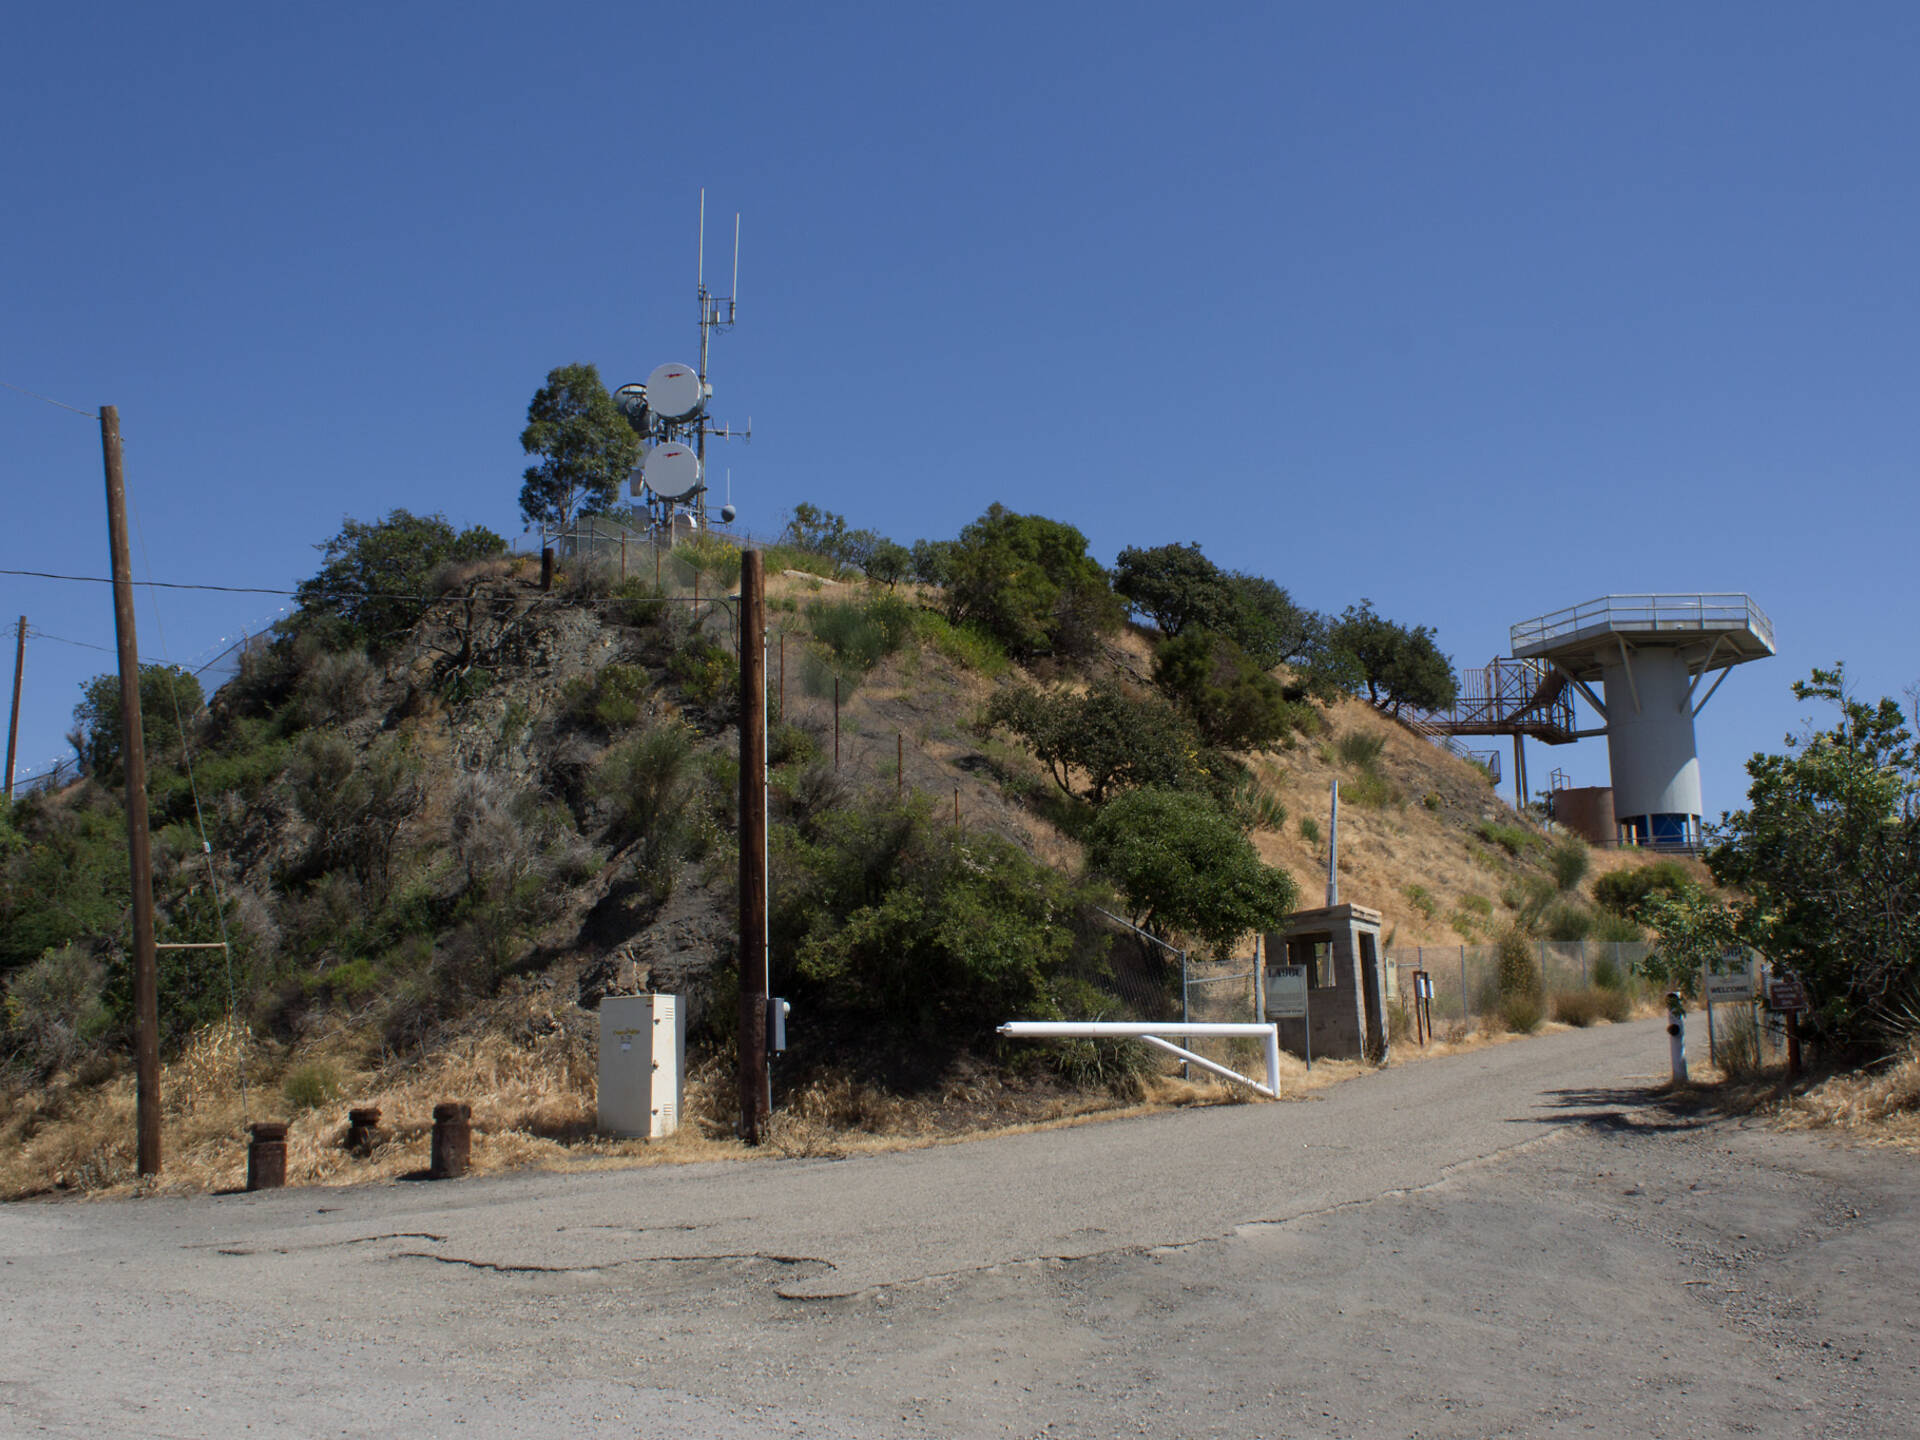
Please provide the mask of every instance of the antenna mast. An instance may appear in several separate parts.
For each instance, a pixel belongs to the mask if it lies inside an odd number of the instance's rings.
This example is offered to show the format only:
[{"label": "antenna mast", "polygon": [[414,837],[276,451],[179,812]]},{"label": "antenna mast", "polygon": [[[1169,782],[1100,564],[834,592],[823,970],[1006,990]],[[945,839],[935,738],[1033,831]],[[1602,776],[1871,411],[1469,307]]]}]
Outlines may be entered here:
[{"label": "antenna mast", "polygon": [[[711,390],[709,371],[712,333],[732,329],[737,313],[740,217],[736,212],[732,274],[733,295],[715,296],[705,282],[705,188],[699,194],[696,270],[696,297],[699,309],[698,366],[671,364],[655,367],[644,384],[621,385],[614,398],[643,441],[643,461],[631,478],[631,494],[644,497],[654,524],[667,529],[670,540],[681,523],[690,523],[695,531],[707,528],[706,443],[709,437],[751,439],[751,419],[742,430],[714,423],[708,412]],[[735,515],[731,503],[722,504],[721,523],[731,523]]]},{"label": "antenna mast", "polygon": [[[704,283],[705,189],[700,190],[697,277],[696,287],[700,330],[698,376],[704,393],[710,392],[709,377],[710,340],[713,332],[731,330],[736,318],[739,253],[740,215],[736,211],[732,276],[732,293],[724,297],[712,295]],[[715,424],[702,412],[694,433],[696,455],[704,477],[707,439],[710,435],[725,438],[737,433],[750,440],[750,429],[740,433]],[[704,482],[692,498],[697,527],[703,530],[707,527],[706,488]]]}]

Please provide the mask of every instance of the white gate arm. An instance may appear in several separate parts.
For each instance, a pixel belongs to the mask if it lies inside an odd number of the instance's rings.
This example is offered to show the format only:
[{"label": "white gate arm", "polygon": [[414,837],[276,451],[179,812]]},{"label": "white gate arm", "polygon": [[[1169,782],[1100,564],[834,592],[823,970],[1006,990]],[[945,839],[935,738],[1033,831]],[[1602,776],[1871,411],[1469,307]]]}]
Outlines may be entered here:
[{"label": "white gate arm", "polygon": [[[1269,1099],[1279,1099],[1279,1050],[1275,1024],[1211,1022],[1120,1022],[1012,1021],[998,1027],[998,1033],[1013,1038],[1133,1038],[1145,1041],[1221,1076],[1244,1085]],[[1210,1037],[1258,1037],[1264,1044],[1268,1083],[1264,1086],[1226,1067],[1167,1041],[1168,1035],[1183,1038]]]}]

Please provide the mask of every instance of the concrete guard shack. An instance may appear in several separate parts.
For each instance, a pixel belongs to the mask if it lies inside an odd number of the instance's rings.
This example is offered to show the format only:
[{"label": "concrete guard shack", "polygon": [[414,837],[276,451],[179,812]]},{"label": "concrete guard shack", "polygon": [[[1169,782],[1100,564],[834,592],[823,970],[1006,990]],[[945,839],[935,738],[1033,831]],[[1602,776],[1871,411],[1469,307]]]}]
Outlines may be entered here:
[{"label": "concrete guard shack", "polygon": [[1362,1058],[1382,1064],[1388,1056],[1387,1007],[1389,999],[1380,945],[1381,913],[1364,907],[1344,904],[1293,913],[1282,930],[1265,935],[1264,947],[1268,965],[1286,964],[1305,968],[1308,988],[1308,1019],[1277,1018],[1279,1046],[1291,1053],[1305,1057],[1310,1024],[1312,1058]]}]

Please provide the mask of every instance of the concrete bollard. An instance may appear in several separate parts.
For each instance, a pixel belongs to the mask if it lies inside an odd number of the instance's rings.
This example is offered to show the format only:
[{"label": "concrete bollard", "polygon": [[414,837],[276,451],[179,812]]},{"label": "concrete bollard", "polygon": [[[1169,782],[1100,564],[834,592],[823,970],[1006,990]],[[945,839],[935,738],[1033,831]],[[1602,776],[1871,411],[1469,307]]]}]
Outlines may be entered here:
[{"label": "concrete bollard", "polygon": [[469,1169],[471,1142],[471,1106],[463,1102],[446,1102],[435,1105],[429,1173],[432,1179],[451,1179],[464,1174]]},{"label": "concrete bollard", "polygon": [[250,1125],[251,1139],[249,1144],[246,1188],[249,1192],[266,1189],[284,1187],[286,1182],[286,1137],[289,1126],[284,1122],[257,1122]]},{"label": "concrete bollard", "polygon": [[1667,1031],[1670,1041],[1670,1059],[1673,1083],[1677,1085],[1689,1084],[1685,1042],[1685,1018],[1683,997],[1679,991],[1667,993],[1668,1021]]},{"label": "concrete bollard", "polygon": [[351,1108],[348,1113],[349,1124],[343,1147],[357,1156],[364,1158],[380,1140],[379,1127],[382,1111],[377,1107]]}]

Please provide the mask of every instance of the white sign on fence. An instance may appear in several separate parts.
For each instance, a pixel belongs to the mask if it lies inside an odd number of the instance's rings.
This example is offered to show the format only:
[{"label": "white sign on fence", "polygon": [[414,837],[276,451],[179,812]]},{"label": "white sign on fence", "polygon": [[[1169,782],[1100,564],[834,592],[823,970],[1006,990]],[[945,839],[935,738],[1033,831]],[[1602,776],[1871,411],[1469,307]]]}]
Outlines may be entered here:
[{"label": "white sign on fence", "polygon": [[1266,1014],[1268,1019],[1305,1019],[1308,1013],[1308,986],[1307,967],[1303,965],[1270,966],[1265,973],[1265,994]]},{"label": "white sign on fence", "polygon": [[1744,952],[1732,951],[1707,964],[1704,982],[1706,997],[1712,1003],[1734,1003],[1752,1000],[1756,994],[1750,958]]}]

